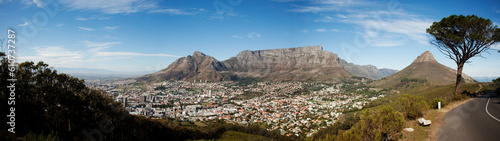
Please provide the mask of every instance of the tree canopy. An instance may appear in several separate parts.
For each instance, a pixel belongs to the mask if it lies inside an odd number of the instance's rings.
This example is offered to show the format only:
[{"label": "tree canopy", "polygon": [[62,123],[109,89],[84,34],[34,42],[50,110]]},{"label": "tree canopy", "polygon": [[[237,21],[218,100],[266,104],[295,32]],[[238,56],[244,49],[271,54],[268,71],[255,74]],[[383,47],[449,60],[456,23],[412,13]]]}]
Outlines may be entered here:
[{"label": "tree canopy", "polygon": [[430,40],[430,43],[436,46],[440,51],[457,64],[457,77],[456,82],[455,95],[460,94],[460,85],[462,78],[462,72],[464,64],[471,58],[479,55],[490,48],[490,46],[500,41],[500,29],[489,20],[475,15],[453,15],[443,18],[440,22],[435,22],[425,31],[435,37]]},{"label": "tree canopy", "polygon": [[457,63],[466,63],[468,59],[477,55],[487,50],[492,45],[500,41],[500,29],[489,20],[475,15],[470,15],[466,16],[462,15],[453,15],[444,18],[438,22],[434,22],[432,26],[426,30],[430,34],[435,38],[431,39],[431,44],[435,45],[439,50]]}]

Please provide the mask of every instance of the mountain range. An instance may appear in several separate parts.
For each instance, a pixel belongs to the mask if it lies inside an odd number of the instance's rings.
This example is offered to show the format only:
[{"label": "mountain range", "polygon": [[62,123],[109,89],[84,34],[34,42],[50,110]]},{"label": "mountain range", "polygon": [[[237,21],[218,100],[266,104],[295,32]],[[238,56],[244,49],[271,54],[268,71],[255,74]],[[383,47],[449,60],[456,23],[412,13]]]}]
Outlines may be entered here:
[{"label": "mountain range", "polygon": [[186,57],[181,57],[168,66],[168,67],[157,72],[136,78],[137,80],[144,81],[154,82],[166,80],[204,80],[211,81],[232,80],[249,77],[258,79],[264,81],[300,81],[323,82],[337,82],[345,79],[349,79],[353,76],[359,76],[374,79],[378,79],[396,73],[396,70],[386,69],[380,69],[371,65],[356,65],[339,58],[337,54],[323,50],[323,46],[307,46],[305,47],[279,49],[261,50],[252,51],[248,50],[242,51],[236,56],[224,61],[220,61],[201,52],[197,51]]}]

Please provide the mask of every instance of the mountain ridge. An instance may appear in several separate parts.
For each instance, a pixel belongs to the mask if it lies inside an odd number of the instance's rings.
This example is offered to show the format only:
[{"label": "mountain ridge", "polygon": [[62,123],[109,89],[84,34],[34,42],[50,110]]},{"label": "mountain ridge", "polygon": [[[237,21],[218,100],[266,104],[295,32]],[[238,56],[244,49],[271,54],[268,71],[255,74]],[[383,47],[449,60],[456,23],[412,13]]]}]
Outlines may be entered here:
[{"label": "mountain ridge", "polygon": [[[223,61],[219,61],[212,57],[196,50],[192,55],[179,58],[166,68],[154,73],[137,78],[138,80],[149,81],[176,80],[182,80],[201,79],[211,81],[231,80],[235,78],[253,77],[261,79],[265,81],[305,81],[328,82],[334,82],[350,78],[354,75],[360,75],[364,77],[375,79],[370,73],[375,72],[378,77],[382,71],[388,72],[386,69],[379,69],[374,66],[360,66],[349,63],[339,58],[337,54],[324,50],[322,46],[306,46],[304,47],[290,48],[259,50],[247,50],[241,51],[235,56]],[[348,71],[344,68],[355,68]],[[370,69],[370,71],[363,71],[366,69]]]}]

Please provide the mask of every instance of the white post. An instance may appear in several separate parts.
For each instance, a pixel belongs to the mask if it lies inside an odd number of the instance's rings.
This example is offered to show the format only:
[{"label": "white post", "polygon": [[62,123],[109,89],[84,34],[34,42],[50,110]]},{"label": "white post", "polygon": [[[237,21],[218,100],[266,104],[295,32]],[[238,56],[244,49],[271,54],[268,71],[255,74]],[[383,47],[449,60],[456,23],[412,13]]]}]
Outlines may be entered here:
[{"label": "white post", "polygon": [[438,109],[441,109],[441,102],[438,102]]}]

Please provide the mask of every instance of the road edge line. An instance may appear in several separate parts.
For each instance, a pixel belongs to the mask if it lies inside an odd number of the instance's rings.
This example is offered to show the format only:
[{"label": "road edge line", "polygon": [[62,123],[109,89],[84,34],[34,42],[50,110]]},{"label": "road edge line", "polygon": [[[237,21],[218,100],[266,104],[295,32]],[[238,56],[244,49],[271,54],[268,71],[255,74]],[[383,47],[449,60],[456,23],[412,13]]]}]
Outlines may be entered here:
[{"label": "road edge line", "polygon": [[499,122],[500,122],[500,120],[495,117],[489,113],[488,108],[489,103],[490,99],[489,97],[485,108],[485,109],[488,115]]}]

